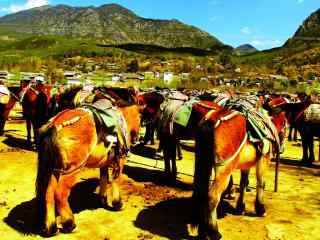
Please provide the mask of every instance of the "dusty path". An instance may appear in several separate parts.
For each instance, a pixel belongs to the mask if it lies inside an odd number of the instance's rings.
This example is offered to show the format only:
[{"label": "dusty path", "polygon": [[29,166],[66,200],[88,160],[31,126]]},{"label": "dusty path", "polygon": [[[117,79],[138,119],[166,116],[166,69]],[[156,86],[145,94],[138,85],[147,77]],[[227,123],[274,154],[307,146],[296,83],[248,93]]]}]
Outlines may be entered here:
[{"label": "dusty path", "polygon": [[[184,160],[178,162],[179,177],[180,182],[174,186],[165,186],[162,176],[163,161],[148,158],[154,151],[154,146],[145,149],[143,154],[147,157],[131,154],[126,168],[122,186],[122,190],[125,207],[122,212],[112,212],[101,207],[96,191],[98,184],[98,170],[85,170],[82,174],[81,182],[77,184],[72,193],[70,201],[75,214],[77,229],[73,234],[60,234],[51,239],[106,239],[115,240],[138,239],[193,239],[187,235],[186,223],[191,207],[189,199],[192,193],[191,188],[193,165],[193,153],[184,151]],[[245,217],[233,215],[231,206],[235,205],[234,201],[225,202],[227,214],[224,218],[219,219],[219,226],[225,240],[261,239],[312,240],[320,239],[320,168],[303,168],[298,166],[296,160],[300,158],[300,148],[289,143],[285,153],[282,157],[287,164],[281,164],[279,192],[273,193],[274,166],[272,165],[267,174],[266,198],[267,216],[263,218],[256,217],[254,211],[255,188],[254,170],[251,174],[250,183],[252,191],[247,193],[246,199],[247,209]],[[29,150],[25,144],[25,126],[23,122],[11,121],[6,126],[6,136],[0,138],[0,239],[39,239],[38,230],[35,214],[34,191],[34,184],[36,173],[36,153]],[[238,182],[239,176],[237,172],[235,182]]]}]

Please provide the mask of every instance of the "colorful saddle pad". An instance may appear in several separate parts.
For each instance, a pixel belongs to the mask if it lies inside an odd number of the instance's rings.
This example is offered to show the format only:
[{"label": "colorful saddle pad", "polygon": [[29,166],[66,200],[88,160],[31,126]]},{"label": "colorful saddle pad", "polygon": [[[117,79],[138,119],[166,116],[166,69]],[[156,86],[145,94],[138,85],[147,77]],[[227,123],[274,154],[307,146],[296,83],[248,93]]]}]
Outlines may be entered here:
[{"label": "colorful saddle pad", "polygon": [[110,101],[106,99],[101,99],[90,105],[84,105],[83,107],[90,110],[97,118],[102,124],[103,126],[111,132],[106,133],[109,135],[110,133],[115,134],[116,134],[120,142],[121,142],[125,145],[128,150],[129,146],[127,130],[127,125],[123,115],[122,114],[119,110],[112,105],[111,101]]},{"label": "colorful saddle pad", "polygon": [[304,112],[304,117],[306,122],[315,123],[320,123],[320,104],[311,104]]}]

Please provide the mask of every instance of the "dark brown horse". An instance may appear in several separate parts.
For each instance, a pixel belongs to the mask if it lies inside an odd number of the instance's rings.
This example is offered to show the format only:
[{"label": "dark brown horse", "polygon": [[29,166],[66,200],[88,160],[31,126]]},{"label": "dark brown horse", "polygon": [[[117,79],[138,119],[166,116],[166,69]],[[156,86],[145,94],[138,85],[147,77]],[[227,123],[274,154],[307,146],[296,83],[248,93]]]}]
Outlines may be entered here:
[{"label": "dark brown horse", "polygon": [[[315,160],[314,151],[314,137],[320,137],[320,123],[315,123],[307,121],[304,114],[305,110],[309,107],[312,102],[308,98],[306,101],[298,103],[290,103],[279,106],[283,110],[287,112],[288,122],[296,127],[300,134],[302,143],[303,153],[301,164],[307,166],[312,166],[312,164]],[[320,148],[319,151],[320,153]]]},{"label": "dark brown horse", "polygon": [[92,108],[84,107],[63,111],[49,121],[47,125],[43,127],[38,158],[38,170],[36,184],[36,191],[38,204],[40,212],[40,218],[43,224],[43,231],[44,235],[49,236],[54,235],[57,231],[56,213],[61,217],[62,231],[67,233],[73,231],[76,225],[73,214],[68,202],[68,198],[72,187],[78,180],[79,174],[84,167],[93,168],[100,168],[100,191],[99,193],[102,203],[106,206],[112,205],[115,210],[121,210],[122,204],[119,187],[119,183],[127,155],[124,143],[131,143],[138,135],[140,124],[140,114],[141,106],[134,104],[117,108],[112,107],[108,108],[113,116],[117,119],[117,122],[123,122],[125,128],[106,128],[101,122],[100,117],[91,110]]},{"label": "dark brown horse", "polygon": [[41,118],[44,118],[43,123],[48,117],[48,110],[50,103],[51,97],[51,93],[52,85],[45,85],[41,86],[41,90],[36,86],[29,83],[22,83],[21,85],[20,100],[22,104],[23,116],[25,118],[27,126],[27,143],[31,145],[32,144],[31,137],[31,127],[33,130],[33,135],[35,144],[38,138],[38,129],[43,125],[39,123],[38,118],[40,117],[38,113],[39,107],[39,100],[38,96],[42,91],[46,97],[40,104],[45,112],[43,114],[41,111]]},{"label": "dark brown horse", "polygon": [[[209,239],[216,240],[222,238],[218,230],[217,219],[217,207],[220,201],[221,195],[228,185],[230,176],[234,170],[241,169],[240,195],[237,202],[236,210],[240,213],[244,212],[245,207],[244,198],[244,190],[247,184],[248,174],[251,167],[256,166],[257,189],[257,193],[255,205],[256,212],[258,216],[263,216],[265,213],[263,194],[265,183],[263,177],[266,165],[279,151],[279,146],[266,139],[262,142],[258,144],[253,144],[249,139],[247,132],[249,126],[245,116],[236,111],[223,108],[217,111],[209,112],[200,123],[196,133],[196,155],[194,181],[193,204],[196,206],[193,214],[193,227],[198,227],[198,234],[200,239]],[[214,178],[212,184],[210,182],[210,177]],[[212,176],[212,170],[214,170],[214,176]]]}]

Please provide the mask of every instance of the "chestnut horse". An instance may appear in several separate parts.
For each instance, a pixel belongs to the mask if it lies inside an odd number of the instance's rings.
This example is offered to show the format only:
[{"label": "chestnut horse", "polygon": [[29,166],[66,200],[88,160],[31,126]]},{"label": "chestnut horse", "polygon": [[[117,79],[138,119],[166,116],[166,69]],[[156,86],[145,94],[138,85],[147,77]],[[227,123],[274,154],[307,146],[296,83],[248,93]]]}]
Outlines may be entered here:
[{"label": "chestnut horse", "polygon": [[21,90],[22,89],[18,86],[13,86],[15,87],[8,87],[9,91],[10,91],[10,95],[8,103],[4,104],[1,104],[0,102],[0,136],[4,134],[4,131],[5,123],[8,118],[9,114],[11,110],[14,106],[17,101],[19,101],[19,99],[18,97]]},{"label": "chestnut horse", "polygon": [[[68,199],[71,189],[77,181],[81,171],[84,167],[91,168],[100,168],[100,190],[99,194],[103,205],[107,206],[111,204],[115,210],[120,210],[122,206],[120,191],[118,186],[127,155],[127,151],[120,142],[126,141],[114,132],[116,131],[105,127],[101,123],[96,115],[88,108],[82,107],[63,111],[50,120],[48,124],[43,127],[40,142],[40,147],[38,157],[38,170],[36,182],[36,198],[38,202],[40,219],[43,224],[43,232],[45,236],[53,236],[57,231],[56,212],[61,218],[62,232],[72,232],[76,226],[73,214],[68,202]],[[127,143],[131,143],[138,136],[140,125],[140,114],[141,106],[134,104],[117,108],[112,107],[114,115],[118,116],[118,121],[124,121],[127,127],[125,128]]]},{"label": "chestnut horse", "polygon": [[[238,213],[243,213],[245,209],[244,194],[250,168],[256,165],[257,193],[255,205],[256,212],[258,216],[263,216],[265,212],[263,193],[265,185],[263,175],[266,165],[274,155],[278,156],[279,146],[266,139],[257,145],[252,143],[248,135],[248,125],[247,118],[238,111],[223,108],[219,110],[209,112],[199,124],[199,127],[196,132],[196,153],[194,181],[193,203],[196,207],[193,214],[192,226],[198,228],[199,238],[216,240],[222,238],[218,230],[217,219],[217,207],[220,201],[221,195],[228,185],[230,177],[233,171],[237,169],[241,169],[240,195],[238,199],[236,209]],[[210,180],[212,173],[212,168],[214,171],[214,179],[211,185]]]}]

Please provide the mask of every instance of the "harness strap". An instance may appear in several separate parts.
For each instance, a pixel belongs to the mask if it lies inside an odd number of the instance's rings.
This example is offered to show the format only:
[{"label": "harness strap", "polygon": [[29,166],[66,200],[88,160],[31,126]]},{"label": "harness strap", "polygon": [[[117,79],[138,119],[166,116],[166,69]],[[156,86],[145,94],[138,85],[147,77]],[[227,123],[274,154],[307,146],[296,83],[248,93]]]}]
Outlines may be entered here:
[{"label": "harness strap", "polygon": [[217,164],[217,166],[223,166],[232,161],[233,161],[240,152],[244,145],[247,141],[248,137],[248,134],[246,133],[243,140],[240,145],[236,152],[230,157],[228,159],[220,161]]},{"label": "harness strap", "polygon": [[216,106],[211,106],[207,104],[200,102],[198,103],[197,104],[208,109],[212,109],[216,110],[217,109]]},{"label": "harness strap", "polygon": [[216,121],[215,126],[213,127],[217,128],[222,122],[227,121],[240,114],[238,113],[240,112],[235,111],[231,113],[223,117],[222,117]]},{"label": "harness strap", "polygon": [[79,121],[80,121],[81,117],[79,116],[77,116],[69,120],[65,121],[60,124],[56,126],[57,131],[59,131],[63,128],[67,126],[71,125]]}]

